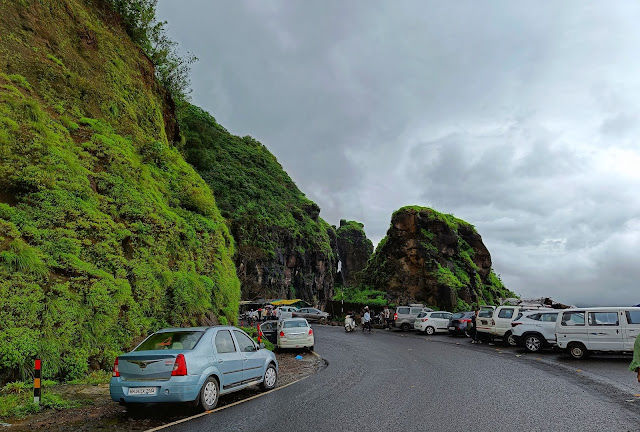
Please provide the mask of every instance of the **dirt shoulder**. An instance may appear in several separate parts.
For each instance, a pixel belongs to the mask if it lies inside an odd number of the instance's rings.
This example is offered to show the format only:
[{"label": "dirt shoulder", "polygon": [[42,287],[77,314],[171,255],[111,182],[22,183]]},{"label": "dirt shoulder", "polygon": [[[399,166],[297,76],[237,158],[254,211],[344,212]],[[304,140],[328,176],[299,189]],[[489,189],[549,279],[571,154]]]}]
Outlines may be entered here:
[{"label": "dirt shoulder", "polygon": [[[0,429],[1,430],[20,432],[43,430],[58,432],[67,431],[118,431],[122,430],[141,431],[197,414],[198,410],[181,404],[161,405],[150,405],[134,412],[129,412],[117,403],[110,401],[108,383],[98,385],[61,385],[52,387],[49,391],[60,395],[66,399],[77,401],[84,406],[60,410],[49,409],[22,419],[11,419],[3,421],[11,426]],[[325,361],[315,354],[304,351],[288,351],[276,354],[279,365],[278,387],[285,385],[310,376],[325,367]],[[262,393],[256,386],[221,397],[217,407],[220,407]],[[295,359],[299,354],[303,359]]]}]

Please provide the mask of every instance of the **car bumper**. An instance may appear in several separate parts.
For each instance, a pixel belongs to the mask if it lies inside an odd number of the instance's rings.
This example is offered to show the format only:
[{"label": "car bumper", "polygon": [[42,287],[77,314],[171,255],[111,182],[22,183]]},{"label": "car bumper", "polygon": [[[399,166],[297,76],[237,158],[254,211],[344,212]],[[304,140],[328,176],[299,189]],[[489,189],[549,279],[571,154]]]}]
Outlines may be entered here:
[{"label": "car bumper", "polygon": [[458,327],[456,326],[453,328],[452,329],[450,325],[448,328],[449,333],[453,335],[462,335],[466,333],[467,327]]},{"label": "car bumper", "polygon": [[298,339],[284,339],[280,338],[278,341],[278,348],[299,348],[310,347],[314,346],[314,337]]},{"label": "car bumper", "polygon": [[[152,403],[175,402],[185,402],[194,401],[200,392],[199,375],[191,375],[193,376],[173,377],[166,381],[125,381],[118,377],[112,377],[110,383],[110,395],[112,400],[117,402],[134,403]],[[155,388],[156,392],[152,395],[129,395],[129,390],[134,388]]]},{"label": "car bumper", "polygon": [[413,326],[414,329],[420,331],[425,331],[427,324],[423,322],[419,323],[414,323]]}]

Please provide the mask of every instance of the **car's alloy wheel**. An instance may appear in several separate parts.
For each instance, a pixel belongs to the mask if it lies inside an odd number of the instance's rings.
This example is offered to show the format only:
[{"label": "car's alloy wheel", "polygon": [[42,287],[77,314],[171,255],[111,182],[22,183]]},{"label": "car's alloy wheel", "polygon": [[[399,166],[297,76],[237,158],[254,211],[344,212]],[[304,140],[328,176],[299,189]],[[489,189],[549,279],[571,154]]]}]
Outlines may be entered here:
[{"label": "car's alloy wheel", "polygon": [[214,409],[217,404],[218,399],[219,395],[219,386],[217,380],[213,377],[209,377],[204,383],[200,393],[200,404],[203,410],[208,411]]},{"label": "car's alloy wheel", "polygon": [[429,326],[430,327],[427,327],[425,331],[427,335],[433,335],[435,333],[435,329],[434,328]]},{"label": "car's alloy wheel", "polygon": [[265,372],[264,379],[263,378],[262,388],[265,390],[270,390],[274,388],[276,384],[277,380],[277,372],[275,368],[272,364],[270,364]]},{"label": "car's alloy wheel", "polygon": [[526,338],[525,343],[525,347],[531,352],[535,352],[539,351],[542,347],[542,342],[538,336],[534,335],[531,335]]},{"label": "car's alloy wheel", "polygon": [[516,346],[517,344],[517,342],[514,336],[511,332],[508,332],[504,340],[510,346]]}]

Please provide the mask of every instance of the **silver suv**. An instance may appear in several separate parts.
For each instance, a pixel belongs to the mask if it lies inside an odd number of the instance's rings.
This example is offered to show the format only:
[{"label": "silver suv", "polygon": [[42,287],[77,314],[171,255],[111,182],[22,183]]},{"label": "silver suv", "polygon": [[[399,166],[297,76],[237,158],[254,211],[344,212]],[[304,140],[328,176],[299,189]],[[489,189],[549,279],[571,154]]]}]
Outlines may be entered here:
[{"label": "silver suv", "polygon": [[418,315],[422,312],[430,312],[434,310],[425,306],[421,304],[411,304],[407,306],[401,306],[397,307],[394,317],[393,326],[402,330],[407,331],[413,328],[414,323]]}]

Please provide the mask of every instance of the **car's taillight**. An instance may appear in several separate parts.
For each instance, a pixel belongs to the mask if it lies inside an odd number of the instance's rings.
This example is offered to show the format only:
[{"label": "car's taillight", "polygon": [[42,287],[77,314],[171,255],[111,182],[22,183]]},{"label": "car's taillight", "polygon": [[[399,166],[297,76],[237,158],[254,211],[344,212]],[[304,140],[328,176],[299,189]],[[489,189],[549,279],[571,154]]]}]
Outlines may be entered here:
[{"label": "car's taillight", "polygon": [[423,317],[422,322],[424,322],[428,321],[428,318],[424,318]]},{"label": "car's taillight", "polygon": [[466,320],[461,320],[462,323],[471,323],[472,320],[470,319],[464,319]]},{"label": "car's taillight", "polygon": [[284,337],[285,335],[283,331],[282,331],[279,333],[280,337]]},{"label": "car's taillight", "polygon": [[309,329],[308,335],[313,335],[313,330],[311,329]]},{"label": "car's taillight", "polygon": [[491,323],[492,324],[490,325],[495,326],[495,322],[492,318]]},{"label": "car's taillight", "polygon": [[176,358],[171,376],[186,376],[187,374],[187,367],[185,358],[183,354],[178,354]]},{"label": "car's taillight", "polygon": [[516,327],[518,325],[523,324],[520,322],[512,322],[511,325],[512,327]]},{"label": "car's taillight", "polygon": [[116,357],[114,363],[112,377],[120,377],[118,365],[119,361],[118,357]]},{"label": "car's taillight", "polygon": [[394,318],[393,318],[395,322],[397,320],[398,316],[398,314],[396,313],[394,313]]}]

